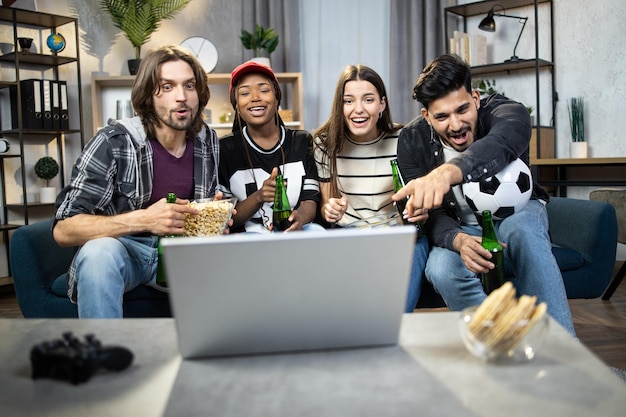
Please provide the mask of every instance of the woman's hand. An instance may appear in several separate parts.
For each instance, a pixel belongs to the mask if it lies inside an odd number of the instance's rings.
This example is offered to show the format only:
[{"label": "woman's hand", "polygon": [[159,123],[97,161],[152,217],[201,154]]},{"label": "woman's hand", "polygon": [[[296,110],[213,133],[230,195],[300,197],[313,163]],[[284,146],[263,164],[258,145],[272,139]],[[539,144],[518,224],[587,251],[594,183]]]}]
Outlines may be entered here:
[{"label": "woman's hand", "polygon": [[339,221],[343,216],[347,209],[348,205],[348,200],[346,196],[342,196],[341,198],[330,198],[328,202],[323,206],[322,211],[323,216],[326,221],[330,223],[335,223]]}]

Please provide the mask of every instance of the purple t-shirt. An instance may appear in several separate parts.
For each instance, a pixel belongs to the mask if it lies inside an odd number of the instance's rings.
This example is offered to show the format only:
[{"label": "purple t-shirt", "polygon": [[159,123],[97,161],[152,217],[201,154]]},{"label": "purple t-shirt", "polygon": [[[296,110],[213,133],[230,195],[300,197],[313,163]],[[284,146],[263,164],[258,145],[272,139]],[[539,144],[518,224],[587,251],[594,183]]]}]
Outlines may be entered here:
[{"label": "purple t-shirt", "polygon": [[165,198],[169,192],[175,193],[178,198],[189,199],[193,199],[194,193],[193,168],[193,142],[188,140],[184,154],[179,158],[172,155],[155,139],[149,139],[153,150],[153,189],[149,204],[152,204],[162,198]]}]

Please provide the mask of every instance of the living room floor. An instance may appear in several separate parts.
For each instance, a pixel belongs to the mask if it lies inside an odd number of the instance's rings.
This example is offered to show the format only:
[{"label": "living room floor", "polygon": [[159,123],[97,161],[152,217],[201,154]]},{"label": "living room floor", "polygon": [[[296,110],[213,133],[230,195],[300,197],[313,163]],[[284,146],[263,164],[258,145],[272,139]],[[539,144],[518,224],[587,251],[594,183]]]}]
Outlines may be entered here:
[{"label": "living room floor", "polygon": [[[570,305],[577,334],[579,338],[585,345],[608,365],[617,368],[626,369],[626,282],[623,281],[609,301],[605,301],[600,298],[570,300]],[[12,285],[0,286],[0,318],[22,318]],[[418,314],[425,311],[446,311],[445,307],[437,309],[419,309],[414,312]],[[621,262],[616,263],[615,273],[620,268]]]}]

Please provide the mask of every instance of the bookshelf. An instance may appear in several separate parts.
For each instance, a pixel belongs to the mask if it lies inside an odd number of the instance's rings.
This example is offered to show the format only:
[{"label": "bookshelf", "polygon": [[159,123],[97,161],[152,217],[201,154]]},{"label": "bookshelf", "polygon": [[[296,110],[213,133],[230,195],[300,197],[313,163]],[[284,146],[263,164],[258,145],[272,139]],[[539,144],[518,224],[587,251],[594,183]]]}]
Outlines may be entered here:
[{"label": "bookshelf", "polygon": [[[554,112],[557,96],[555,89],[554,36],[553,0],[486,0],[444,8],[445,14],[444,22],[446,37],[452,37],[452,31],[462,28],[466,33],[468,29],[468,18],[486,15],[493,6],[497,5],[502,6],[508,14],[510,10],[522,7],[533,6],[534,18],[535,25],[528,25],[526,30],[530,30],[534,27],[535,57],[528,59],[520,59],[471,67],[472,77],[490,75],[497,77],[506,77],[511,75],[531,72],[534,76],[535,98],[535,124],[531,141],[530,157],[532,165],[537,159],[548,158],[554,158],[556,154],[555,143],[556,131]],[[551,81],[550,101],[546,103],[541,101],[541,91],[547,87],[541,85],[541,74],[548,70]],[[540,30],[548,30],[550,46],[548,56],[540,57]],[[549,13],[549,28],[541,28],[535,23],[539,21],[540,8],[542,12]],[[549,106],[549,119],[546,124],[541,117],[542,104]],[[449,22],[456,22],[456,27],[449,27]],[[445,49],[449,52],[449,44]]]},{"label": "bookshelf", "polygon": [[[58,183],[62,188],[65,184],[65,152],[66,141],[80,141],[81,147],[84,143],[83,128],[79,48],[79,26],[76,18],[8,7],[0,6],[0,41],[4,48],[0,58],[3,74],[0,83],[1,116],[0,121],[0,136],[6,139],[11,145],[6,153],[0,153],[0,178],[2,217],[0,221],[0,231],[6,251],[6,270],[0,269],[0,285],[11,283],[10,275],[10,232],[28,223],[33,215],[48,216],[55,203],[38,203],[33,191],[32,168],[42,153],[55,159],[59,165]],[[46,47],[46,38],[53,34],[62,34],[65,38],[66,46],[62,51],[53,52]],[[33,46],[27,51],[21,50],[18,40],[21,36],[33,38]],[[61,117],[60,102],[47,97],[66,98],[67,119]],[[44,102],[50,105],[49,118],[45,111]],[[41,122],[37,122],[35,116],[38,108]],[[40,89],[27,89],[30,83]],[[41,101],[35,99],[39,94]]]}]

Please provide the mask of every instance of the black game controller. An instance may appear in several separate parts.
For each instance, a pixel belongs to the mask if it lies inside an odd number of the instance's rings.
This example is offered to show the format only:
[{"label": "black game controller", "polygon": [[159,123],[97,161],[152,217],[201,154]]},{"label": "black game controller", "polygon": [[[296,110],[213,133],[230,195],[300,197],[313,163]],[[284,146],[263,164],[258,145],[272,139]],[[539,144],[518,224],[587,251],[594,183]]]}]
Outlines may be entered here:
[{"label": "black game controller", "polygon": [[132,363],[133,355],[131,351],[123,347],[109,346],[111,347],[102,346],[100,341],[91,334],[85,336],[83,343],[70,332],[65,332],[62,339],[42,342],[32,347],[30,356],[32,367],[32,379],[48,378],[68,380],[75,384],[86,382],[101,368],[113,371],[120,371],[125,369]]}]

